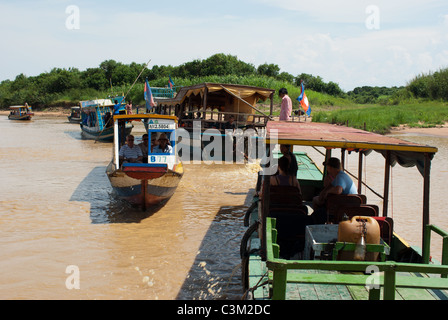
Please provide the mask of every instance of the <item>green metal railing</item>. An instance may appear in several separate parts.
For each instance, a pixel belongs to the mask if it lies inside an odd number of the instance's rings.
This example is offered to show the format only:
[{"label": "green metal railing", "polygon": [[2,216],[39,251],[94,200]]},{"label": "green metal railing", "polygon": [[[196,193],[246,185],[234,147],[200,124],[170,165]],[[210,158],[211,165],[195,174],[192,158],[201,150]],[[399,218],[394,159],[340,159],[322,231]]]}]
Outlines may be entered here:
[{"label": "green metal railing", "polygon": [[[385,262],[376,262],[334,261],[308,260],[287,260],[279,259],[280,246],[277,243],[277,231],[275,228],[276,220],[272,218],[266,218],[266,227],[267,259],[266,264],[268,268],[272,273],[270,277],[272,285],[272,299],[277,300],[284,300],[286,297],[286,287],[287,283],[302,283],[325,284],[348,285],[359,285],[369,287],[369,299],[380,299],[380,287],[383,287],[383,300],[394,300],[396,287],[435,289],[439,289],[443,290],[448,289],[448,279],[440,278],[434,278],[401,276],[397,276],[397,272],[409,272],[446,275],[448,271],[448,265],[419,264],[411,263],[400,263],[391,261]],[[288,270],[314,270],[337,271],[334,273],[288,273]],[[346,271],[359,272],[359,274],[351,274],[337,273]],[[375,274],[367,275],[364,273],[374,268]],[[443,230],[437,229],[439,231],[445,236],[447,235]],[[384,272],[384,275],[380,275],[379,272]]]},{"label": "green metal railing", "polygon": [[[424,236],[425,238],[424,242],[423,255],[423,262],[427,264],[429,263],[430,259],[430,253],[431,231],[441,236],[442,236],[442,260],[441,264],[444,265],[448,265],[448,233],[438,227],[434,225],[426,225],[425,228]],[[443,277],[446,278],[448,274],[444,274]]]}]

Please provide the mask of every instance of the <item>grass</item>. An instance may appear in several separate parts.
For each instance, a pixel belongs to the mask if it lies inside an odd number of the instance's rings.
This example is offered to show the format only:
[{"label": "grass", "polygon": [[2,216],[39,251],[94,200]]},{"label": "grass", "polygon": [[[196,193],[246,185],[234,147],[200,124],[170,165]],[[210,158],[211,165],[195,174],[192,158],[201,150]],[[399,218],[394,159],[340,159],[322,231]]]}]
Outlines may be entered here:
[{"label": "grass", "polygon": [[341,124],[348,124],[349,126],[379,133],[388,133],[392,127],[397,127],[401,125],[407,125],[411,127],[434,127],[448,122],[448,104],[445,102],[431,101],[417,101],[399,105],[390,105],[386,106],[380,105],[344,106],[338,110],[326,111],[318,111],[313,114],[313,122],[323,122]]}]

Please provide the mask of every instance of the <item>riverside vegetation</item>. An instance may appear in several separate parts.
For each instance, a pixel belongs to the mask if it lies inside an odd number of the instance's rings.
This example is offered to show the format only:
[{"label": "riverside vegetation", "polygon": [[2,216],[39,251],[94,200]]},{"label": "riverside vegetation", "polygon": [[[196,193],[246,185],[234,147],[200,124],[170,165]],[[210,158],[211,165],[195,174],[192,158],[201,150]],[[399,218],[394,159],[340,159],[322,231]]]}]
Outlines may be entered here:
[{"label": "riverside vegetation", "polygon": [[[307,95],[312,109],[312,120],[318,122],[328,122],[353,126],[380,133],[385,133],[392,127],[402,125],[430,127],[441,125],[448,121],[448,69],[442,69],[436,72],[417,76],[404,87],[372,87],[368,86],[358,87],[348,92],[341,90],[338,84],[331,81],[326,84],[321,77],[303,73],[296,76],[281,71],[278,65],[265,63],[256,67],[240,60],[235,56],[220,53],[203,60],[196,60],[177,66],[161,66],[155,65],[150,69],[145,69],[137,82],[127,95],[127,100],[132,100],[134,105],[144,105],[143,95],[144,81],[147,77],[151,87],[166,87],[170,76],[177,88],[205,82],[230,83],[263,87],[278,90],[283,87],[287,88],[295,110],[299,109],[299,102],[295,100],[300,94],[300,82],[304,81]],[[19,75],[13,80],[5,80],[0,83],[0,108],[4,109],[11,105],[28,103],[36,110],[77,105],[79,101],[105,97],[113,93],[122,94],[127,92],[145,65],[137,63],[125,64],[107,59],[96,68],[91,68],[81,71],[75,68],[63,69],[57,68],[36,76]],[[273,101],[275,106],[280,105],[280,100],[276,94]],[[274,115],[280,114],[277,106],[274,111]],[[268,106],[259,105],[262,109]]]}]

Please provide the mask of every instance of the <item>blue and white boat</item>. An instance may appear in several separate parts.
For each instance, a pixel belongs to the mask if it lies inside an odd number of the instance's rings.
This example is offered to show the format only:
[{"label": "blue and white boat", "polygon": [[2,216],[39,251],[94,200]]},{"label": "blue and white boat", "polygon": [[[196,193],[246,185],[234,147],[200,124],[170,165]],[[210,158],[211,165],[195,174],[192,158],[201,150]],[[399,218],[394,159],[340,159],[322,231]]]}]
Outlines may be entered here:
[{"label": "blue and white boat", "polygon": [[[141,206],[143,210],[157,205],[166,203],[175,192],[184,172],[182,164],[177,153],[176,137],[177,121],[177,117],[152,114],[136,114],[132,115],[116,115],[113,117],[114,125],[114,141],[113,158],[105,171],[115,192],[118,197],[136,205]],[[127,134],[122,134],[124,126],[129,122],[142,122],[146,124],[143,128],[145,133],[157,140],[162,134],[168,138],[170,147],[168,153],[156,153],[156,148],[152,149],[150,145],[142,163],[121,163],[119,155],[119,151],[125,142]]]},{"label": "blue and white boat", "polygon": [[[113,108],[116,100],[119,103],[124,104],[125,100],[123,96],[117,96],[117,97],[105,99],[99,99],[80,102],[81,110],[81,119],[80,126],[84,137],[89,139],[112,142],[114,137],[113,118],[112,120]],[[133,124],[127,123],[125,127],[126,133],[127,135],[131,133]]]}]

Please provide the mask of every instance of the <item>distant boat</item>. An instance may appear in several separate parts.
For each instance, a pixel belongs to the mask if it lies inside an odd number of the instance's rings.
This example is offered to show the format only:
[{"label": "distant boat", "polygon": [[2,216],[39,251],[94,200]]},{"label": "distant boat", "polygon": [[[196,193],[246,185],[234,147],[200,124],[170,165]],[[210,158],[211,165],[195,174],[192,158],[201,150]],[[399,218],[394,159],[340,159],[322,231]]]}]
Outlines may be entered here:
[{"label": "distant boat", "polygon": [[23,106],[12,106],[8,108],[11,110],[9,116],[8,114],[8,119],[13,120],[30,120],[32,116],[35,116],[30,105],[29,107],[27,103]]},{"label": "distant boat", "polygon": [[69,122],[74,123],[80,123],[81,121],[81,107],[79,106],[75,106],[71,108],[71,112],[69,116],[67,117]]},{"label": "distant boat", "polygon": [[[214,155],[213,159],[222,161],[243,156],[237,151],[232,149],[232,155],[226,155],[226,143],[229,137],[228,130],[236,129],[234,140],[242,132],[246,132],[246,137],[251,131],[258,136],[263,136],[267,122],[272,117],[273,107],[273,99],[275,90],[267,88],[235,84],[215,83],[202,83],[180,88],[175,97],[159,97],[154,94],[155,105],[148,112],[166,115],[176,115],[179,119],[179,126],[191,133],[200,128],[200,135],[191,135],[191,146],[200,145],[203,151],[212,142],[221,141],[222,150],[216,149],[218,156]],[[268,114],[256,107],[258,102],[266,101],[270,99],[270,107]],[[245,146],[243,152],[247,155],[248,151]],[[195,153],[192,146],[191,154]],[[200,142],[194,141],[199,138]]]},{"label": "distant boat", "polygon": [[[176,139],[177,117],[149,114],[135,114],[133,115],[117,115],[113,116],[115,134],[114,139],[113,158],[106,170],[106,173],[114,190],[118,197],[136,205],[141,206],[144,211],[150,207],[158,205],[169,200],[174,193],[184,173],[183,167],[177,153]],[[119,155],[119,150],[123,146],[127,135],[121,135],[124,124],[130,121],[150,123],[149,126],[142,126],[149,137],[153,137],[156,140],[167,136],[170,147],[166,148],[164,152],[160,152],[155,147],[151,152],[151,146],[149,143],[148,152],[144,154],[142,163],[132,163],[124,162],[122,165]]]},{"label": "distant boat", "polygon": [[[81,120],[80,125],[83,136],[89,139],[112,142],[114,138],[114,132],[112,114],[113,107],[115,103],[112,100],[124,103],[124,96],[119,96],[111,99],[99,99],[80,102],[81,108]],[[133,124],[127,123],[124,129],[126,130],[126,136],[132,131]]]}]

